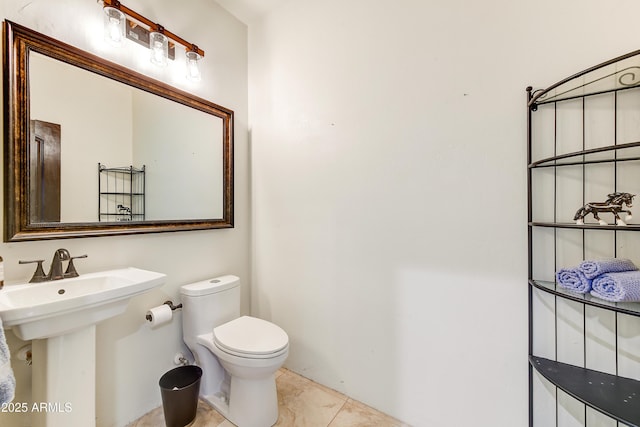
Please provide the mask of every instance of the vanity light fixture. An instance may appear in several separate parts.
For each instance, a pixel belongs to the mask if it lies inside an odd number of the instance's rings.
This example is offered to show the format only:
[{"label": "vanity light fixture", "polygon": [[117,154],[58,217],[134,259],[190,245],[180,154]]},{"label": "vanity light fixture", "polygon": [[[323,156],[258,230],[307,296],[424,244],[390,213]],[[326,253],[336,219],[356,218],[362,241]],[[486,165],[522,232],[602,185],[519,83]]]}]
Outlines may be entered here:
[{"label": "vanity light fixture", "polygon": [[104,6],[104,16],[105,40],[110,44],[114,46],[121,46],[123,41],[125,38],[125,34],[126,16],[119,9],[109,6]]},{"label": "vanity light fixture", "polygon": [[149,46],[151,53],[150,59],[152,63],[158,66],[163,67],[167,66],[168,62],[168,37],[164,35],[163,27],[159,27],[156,31],[152,31],[149,36]]},{"label": "vanity light fixture", "polygon": [[193,81],[201,81],[201,75],[199,67],[199,62],[202,57],[197,51],[197,47],[194,46],[192,50],[186,50],[186,64],[187,72],[186,76],[188,80]]},{"label": "vanity light fixture", "polygon": [[198,82],[201,78],[199,63],[205,52],[194,44],[190,43],[156,23],[123,5],[117,0],[98,0],[103,6],[105,13],[105,37],[112,45],[120,45],[122,39],[127,38],[149,48],[151,53],[150,58],[151,62],[161,67],[167,66],[168,59],[173,59],[175,55],[175,43],[185,46],[186,55],[187,79]]}]

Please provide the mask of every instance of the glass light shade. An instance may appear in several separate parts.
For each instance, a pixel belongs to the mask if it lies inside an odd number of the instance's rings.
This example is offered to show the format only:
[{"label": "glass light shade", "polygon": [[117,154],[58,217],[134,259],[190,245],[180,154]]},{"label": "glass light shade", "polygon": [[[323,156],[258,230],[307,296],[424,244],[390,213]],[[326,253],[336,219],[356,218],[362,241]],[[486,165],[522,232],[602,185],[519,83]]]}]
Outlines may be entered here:
[{"label": "glass light shade", "polygon": [[123,12],[115,8],[108,6],[104,7],[104,36],[106,41],[113,46],[121,46],[125,37],[125,32],[126,18]]},{"label": "glass light shade", "polygon": [[194,51],[186,51],[186,72],[187,70],[186,78],[191,81],[201,81],[201,73],[199,67],[199,62],[203,56]]},{"label": "glass light shade", "polygon": [[168,38],[164,34],[157,32],[151,32],[149,41],[151,54],[150,60],[154,64],[161,67],[165,67],[168,63]]}]

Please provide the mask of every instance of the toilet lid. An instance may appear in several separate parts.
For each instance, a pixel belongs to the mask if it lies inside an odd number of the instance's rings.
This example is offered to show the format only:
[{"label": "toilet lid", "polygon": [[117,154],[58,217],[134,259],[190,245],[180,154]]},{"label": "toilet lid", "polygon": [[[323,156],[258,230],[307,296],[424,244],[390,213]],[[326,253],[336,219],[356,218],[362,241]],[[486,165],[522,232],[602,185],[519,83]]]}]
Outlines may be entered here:
[{"label": "toilet lid", "polygon": [[220,347],[235,352],[245,354],[270,354],[280,351],[288,345],[288,337],[286,332],[276,325],[264,320],[248,316],[241,317],[214,328],[213,333],[214,342]]}]

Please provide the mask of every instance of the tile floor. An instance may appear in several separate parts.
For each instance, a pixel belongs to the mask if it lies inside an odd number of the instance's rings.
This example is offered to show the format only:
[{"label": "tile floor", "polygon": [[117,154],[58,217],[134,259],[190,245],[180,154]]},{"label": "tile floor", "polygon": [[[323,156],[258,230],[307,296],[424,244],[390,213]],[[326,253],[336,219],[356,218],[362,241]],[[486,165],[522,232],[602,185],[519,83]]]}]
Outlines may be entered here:
[{"label": "tile floor", "polygon": [[[277,374],[276,381],[278,393],[279,413],[279,418],[276,426],[289,427],[406,427],[407,425],[346,396],[285,369],[280,369]],[[203,401],[199,401],[196,418],[190,427],[233,427],[233,425]],[[165,425],[162,407],[159,407],[133,422],[127,427],[161,427]]]}]

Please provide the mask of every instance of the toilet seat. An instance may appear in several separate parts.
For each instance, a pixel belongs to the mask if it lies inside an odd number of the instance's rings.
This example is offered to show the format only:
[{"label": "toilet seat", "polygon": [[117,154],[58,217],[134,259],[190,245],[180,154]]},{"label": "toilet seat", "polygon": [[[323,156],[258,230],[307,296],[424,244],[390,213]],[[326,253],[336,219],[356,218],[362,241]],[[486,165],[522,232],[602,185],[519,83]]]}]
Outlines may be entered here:
[{"label": "toilet seat", "polygon": [[226,353],[245,358],[269,358],[276,357],[288,350],[288,334],[278,326],[270,322],[249,316],[242,316],[213,329],[213,342],[220,350]]}]

